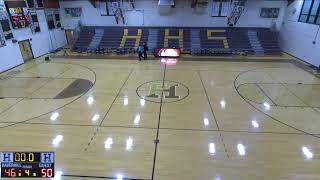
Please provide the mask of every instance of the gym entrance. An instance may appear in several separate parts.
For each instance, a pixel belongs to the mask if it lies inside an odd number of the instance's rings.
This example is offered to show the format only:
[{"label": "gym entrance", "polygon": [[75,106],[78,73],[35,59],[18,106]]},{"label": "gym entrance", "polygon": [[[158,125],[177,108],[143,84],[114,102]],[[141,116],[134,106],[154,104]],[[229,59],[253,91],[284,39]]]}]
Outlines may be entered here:
[{"label": "gym entrance", "polygon": [[20,41],[19,44],[20,49],[24,62],[28,61],[32,59],[33,59],[33,54],[31,46],[29,40],[23,40],[25,41]]}]

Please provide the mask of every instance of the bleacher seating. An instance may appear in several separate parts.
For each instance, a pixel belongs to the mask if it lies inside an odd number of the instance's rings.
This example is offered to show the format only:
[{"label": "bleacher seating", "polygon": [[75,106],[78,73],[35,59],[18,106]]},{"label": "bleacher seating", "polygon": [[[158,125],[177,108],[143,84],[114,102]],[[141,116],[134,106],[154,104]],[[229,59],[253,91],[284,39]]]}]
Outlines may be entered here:
[{"label": "bleacher seating", "polygon": [[73,50],[79,52],[87,52],[99,54],[103,54],[111,52],[115,52],[119,54],[135,53],[136,49],[140,43],[147,43],[151,51],[157,48],[169,47],[174,48],[181,48],[182,53],[190,53],[194,55],[205,56],[242,54],[253,55],[257,54],[266,55],[280,55],[281,51],[278,45],[278,34],[266,28],[245,28],[227,27],[221,28],[215,27],[211,28],[197,27],[99,27],[99,29],[104,28],[104,33],[100,42],[95,49],[90,49],[89,45],[93,38],[95,31],[95,27],[82,27],[79,39],[78,39],[74,45]]},{"label": "bleacher seating", "polygon": [[274,55],[279,55],[281,51],[278,42],[278,33],[276,32],[271,32],[270,30],[266,29],[262,29],[256,32],[258,32],[258,34],[257,34],[261,44],[265,52],[265,54]]},{"label": "bleacher seating", "polygon": [[95,33],[95,27],[91,27],[85,26],[87,27],[82,27],[81,30],[79,37],[73,46],[74,50],[78,52],[85,52],[87,51],[90,44]]}]

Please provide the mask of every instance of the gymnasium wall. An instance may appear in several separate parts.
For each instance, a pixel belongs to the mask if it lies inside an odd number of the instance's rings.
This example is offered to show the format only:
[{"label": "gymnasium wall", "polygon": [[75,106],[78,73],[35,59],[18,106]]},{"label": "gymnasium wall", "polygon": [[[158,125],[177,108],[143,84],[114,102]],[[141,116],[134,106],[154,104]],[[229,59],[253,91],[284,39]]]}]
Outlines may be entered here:
[{"label": "gymnasium wall", "polygon": [[[125,12],[126,21],[125,25],[134,26],[176,26],[219,27],[223,27],[227,26],[227,18],[223,17],[211,17],[211,11],[212,5],[210,0],[207,8],[195,10],[191,8],[191,0],[176,0],[176,7],[171,9],[171,13],[166,15],[160,15],[158,4],[158,0],[135,0],[135,4],[137,11],[132,10],[133,7],[127,6],[128,11]],[[287,3],[286,0],[269,1],[263,0],[249,0],[245,11],[243,15],[240,19],[237,26],[242,27],[271,27],[272,22],[276,22],[279,28],[280,27]],[[88,0],[77,0],[73,1],[63,0],[65,1],[60,0],[60,5],[62,8],[67,7],[82,7],[82,16],[79,18],[67,18],[63,11],[62,14],[62,25],[71,28],[76,25],[78,20],[84,25],[101,26],[115,26],[117,25],[114,17],[110,16],[101,16],[98,8],[94,8]],[[279,18],[275,19],[260,18],[260,9],[263,7],[276,7],[281,8]],[[118,25],[123,26],[123,23]]]},{"label": "gymnasium wall", "polygon": [[20,50],[18,54],[19,47],[18,43],[13,44],[13,43],[9,41],[5,42],[7,43],[5,47],[0,48],[0,54],[1,58],[0,63],[0,72],[2,72],[13,67],[23,63],[23,60],[20,52]]},{"label": "gymnasium wall", "polygon": [[[317,32],[319,31],[320,27],[319,25],[316,25],[298,22],[298,20],[302,6],[303,2],[302,0],[295,0],[287,9],[285,13],[284,20],[281,28],[280,39],[280,45],[283,51],[284,51],[305,61],[318,67],[320,66],[320,33],[317,37]],[[315,41],[315,44],[312,42]]]},{"label": "gymnasium wall", "polygon": [[[64,46],[68,43],[67,42],[64,30],[59,29],[55,29],[50,31],[48,29],[47,22],[45,16],[44,10],[37,10],[38,19],[40,24],[41,31],[40,33],[32,34],[31,29],[27,28],[12,30],[15,39],[19,41],[25,40],[27,39],[31,39],[30,43],[32,48],[33,53],[35,58],[46,54],[51,51]],[[1,57],[0,64],[0,72],[4,71],[11,68],[23,63],[23,60],[20,51],[18,43],[12,43],[12,40],[6,40],[6,46],[0,48],[0,53]]]}]

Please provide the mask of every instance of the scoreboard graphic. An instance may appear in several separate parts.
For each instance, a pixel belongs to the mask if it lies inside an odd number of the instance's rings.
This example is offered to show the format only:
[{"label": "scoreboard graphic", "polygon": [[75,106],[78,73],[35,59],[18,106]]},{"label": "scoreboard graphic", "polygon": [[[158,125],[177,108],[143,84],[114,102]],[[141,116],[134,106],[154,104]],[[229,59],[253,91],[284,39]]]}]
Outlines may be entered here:
[{"label": "scoreboard graphic", "polygon": [[5,1],[6,7],[10,17],[12,23],[12,27],[15,29],[24,28],[29,27],[29,26],[31,22],[31,18],[25,1]]},{"label": "scoreboard graphic", "polygon": [[12,23],[13,28],[15,29],[28,27],[31,23],[31,18],[29,13],[28,8],[24,7],[19,7],[15,8],[9,8],[9,11]]},{"label": "scoreboard graphic", "polygon": [[54,178],[54,158],[55,160],[54,152],[0,152],[1,172],[1,178],[17,178],[21,177],[40,178]]}]

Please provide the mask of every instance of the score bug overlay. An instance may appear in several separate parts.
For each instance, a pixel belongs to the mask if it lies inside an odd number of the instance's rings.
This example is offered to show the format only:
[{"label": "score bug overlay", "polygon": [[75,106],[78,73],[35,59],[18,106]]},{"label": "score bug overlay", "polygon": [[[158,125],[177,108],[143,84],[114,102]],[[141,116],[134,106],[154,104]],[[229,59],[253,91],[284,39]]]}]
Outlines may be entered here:
[{"label": "score bug overlay", "polygon": [[55,156],[54,152],[0,152],[1,172],[1,177],[6,178],[20,178],[18,177],[24,178],[28,177],[39,178],[54,178],[54,162]]}]

